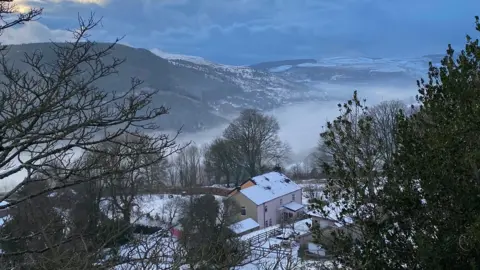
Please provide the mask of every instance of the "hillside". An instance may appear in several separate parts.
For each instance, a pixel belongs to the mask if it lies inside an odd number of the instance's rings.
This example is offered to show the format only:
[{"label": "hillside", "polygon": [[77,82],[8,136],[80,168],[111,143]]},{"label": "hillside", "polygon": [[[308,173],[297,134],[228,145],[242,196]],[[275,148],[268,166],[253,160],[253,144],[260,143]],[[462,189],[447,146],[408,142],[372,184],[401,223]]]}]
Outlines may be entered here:
[{"label": "hillside", "polygon": [[[287,103],[306,99],[309,93],[302,85],[285,79],[268,72],[254,69],[247,67],[220,65],[206,61],[200,61],[196,58],[174,57],[167,55],[157,55],[148,50],[134,48],[123,45],[116,45],[111,56],[127,60],[119,68],[118,73],[98,82],[98,86],[108,90],[123,91],[130,85],[131,77],[136,77],[144,81],[143,89],[159,89],[160,92],[153,102],[158,105],[163,104],[171,108],[170,114],[160,120],[161,128],[166,130],[177,129],[183,125],[184,131],[194,131],[209,128],[229,121],[224,117],[237,113],[240,109],[252,107],[263,110],[273,109]],[[43,52],[45,61],[50,62],[55,60],[50,43],[31,43],[33,44],[12,45],[7,56],[15,66],[22,70],[27,68],[21,61],[24,57],[25,52],[30,53],[38,50]],[[106,44],[100,44],[97,46],[106,46]]]}]

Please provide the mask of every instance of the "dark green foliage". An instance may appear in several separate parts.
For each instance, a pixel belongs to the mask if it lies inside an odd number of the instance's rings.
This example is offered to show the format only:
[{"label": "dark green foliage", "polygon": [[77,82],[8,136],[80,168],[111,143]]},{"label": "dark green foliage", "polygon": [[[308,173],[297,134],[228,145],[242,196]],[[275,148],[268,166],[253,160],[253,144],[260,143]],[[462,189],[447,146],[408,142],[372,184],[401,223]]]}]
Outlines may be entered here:
[{"label": "dark green foliage", "polygon": [[232,201],[225,201],[222,208],[213,195],[204,195],[193,199],[185,205],[180,222],[182,229],[182,233],[179,241],[185,252],[183,259],[188,264],[197,269],[223,269],[237,265],[240,262],[246,257],[246,252],[245,245],[240,241],[229,227],[232,223],[234,214],[238,212],[234,205],[232,205]]},{"label": "dark green foliage", "polygon": [[[480,49],[478,41],[467,37],[467,44],[456,59],[450,45],[440,68],[430,65],[428,81],[418,81],[419,93],[417,100],[422,104],[414,114],[399,111],[394,139],[395,144],[390,153],[392,158],[385,158],[382,139],[375,135],[376,129],[372,127],[367,108],[361,104],[355,94],[352,100],[343,105],[342,115],[327,126],[327,130],[321,135],[326,147],[330,152],[332,159],[322,164],[329,178],[326,193],[331,201],[341,202],[342,210],[340,217],[349,216],[354,218],[354,233],[344,230],[334,233],[335,249],[331,251],[345,266],[355,269],[480,269],[480,139]],[[320,241],[326,237],[317,231],[316,238]],[[480,22],[476,17],[476,28],[480,32]],[[318,202],[312,206],[319,209],[323,206]]]},{"label": "dark green foliage", "polygon": [[[15,265],[22,265],[26,267],[32,259],[46,263],[48,258],[56,255],[59,250],[55,245],[68,240],[68,236],[65,231],[66,227],[65,213],[56,199],[52,199],[48,194],[30,199],[16,205],[8,209],[9,217],[0,230],[0,249],[6,254],[13,254],[4,261],[0,260],[1,263],[9,263],[12,267]],[[27,196],[37,190],[46,188],[45,181],[34,181],[26,185],[19,191],[19,196]],[[63,261],[60,257],[58,262]]]},{"label": "dark green foliage", "polygon": [[[399,148],[394,173],[397,178],[402,179],[400,184],[407,187],[407,191],[399,194],[404,206],[401,210],[410,214],[401,217],[409,226],[414,228],[418,250],[417,259],[423,268],[471,269],[480,267],[480,241],[477,228],[480,215],[480,180],[479,176],[480,156],[480,95],[480,49],[477,41],[467,36],[467,44],[456,60],[452,46],[448,46],[447,55],[443,60],[440,68],[430,66],[429,78],[428,82],[417,82],[420,88],[418,99],[422,105],[418,113],[410,117],[402,117],[398,131],[398,142]],[[418,204],[419,199],[425,199],[427,204]],[[480,30],[480,25],[477,17],[477,30]],[[416,190],[415,185],[420,185],[421,191]]]}]

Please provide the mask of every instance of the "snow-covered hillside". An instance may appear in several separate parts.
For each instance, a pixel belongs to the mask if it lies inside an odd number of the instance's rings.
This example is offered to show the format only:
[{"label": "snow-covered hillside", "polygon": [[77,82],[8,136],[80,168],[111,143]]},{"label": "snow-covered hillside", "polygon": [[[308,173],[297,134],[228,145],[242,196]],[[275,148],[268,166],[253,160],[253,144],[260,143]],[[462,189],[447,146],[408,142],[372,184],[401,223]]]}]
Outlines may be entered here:
[{"label": "snow-covered hillside", "polygon": [[186,55],[170,53],[168,53],[156,48],[151,50],[154,54],[162,58],[170,60],[181,60],[190,62],[201,65],[211,65],[215,64],[209,61],[208,61],[201,57],[197,56]]},{"label": "snow-covered hillside", "polygon": [[157,49],[153,49],[152,52],[158,56],[169,61],[169,63],[175,66],[188,69],[216,82],[230,85],[240,90],[242,92],[232,92],[224,91],[217,95],[227,94],[224,98],[211,101],[208,102],[215,110],[220,111],[226,106],[237,109],[253,107],[260,109],[273,109],[281,105],[288,104],[292,102],[310,100],[313,98],[324,99],[324,94],[317,91],[313,91],[301,83],[289,80],[272,72],[256,69],[246,66],[235,66],[216,63],[206,60],[201,57],[167,53]]}]

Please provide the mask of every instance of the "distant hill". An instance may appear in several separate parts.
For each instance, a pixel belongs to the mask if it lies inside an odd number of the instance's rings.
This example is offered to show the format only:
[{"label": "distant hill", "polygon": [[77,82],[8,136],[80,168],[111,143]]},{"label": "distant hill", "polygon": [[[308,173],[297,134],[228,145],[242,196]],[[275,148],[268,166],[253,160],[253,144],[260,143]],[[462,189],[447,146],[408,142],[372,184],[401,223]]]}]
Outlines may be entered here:
[{"label": "distant hill", "polygon": [[308,64],[313,64],[317,63],[317,60],[313,59],[293,59],[289,60],[285,60],[275,61],[263,62],[249,66],[252,68],[266,70],[277,67],[282,66],[295,66],[301,64],[310,63]]},{"label": "distant hill", "polygon": [[[129,85],[132,77],[136,77],[144,81],[143,89],[159,89],[160,93],[153,102],[158,105],[162,104],[171,108],[170,114],[160,119],[161,129],[170,130],[183,126],[185,131],[194,131],[209,128],[229,121],[224,117],[236,113],[243,108],[255,108],[265,110],[272,109],[292,101],[305,99],[304,95],[306,91],[300,84],[286,80],[271,73],[247,67],[228,66],[205,61],[199,61],[201,58],[161,54],[157,55],[148,50],[129,47],[124,45],[116,45],[111,56],[127,60],[119,68],[119,73],[101,80],[98,84],[101,88],[119,91],[126,90]],[[33,44],[12,45],[7,56],[19,69],[27,69],[26,65],[19,60],[24,59],[24,53],[39,50],[44,53],[44,60],[49,62],[55,60],[50,43],[31,43]],[[107,44],[98,44],[98,46],[107,46]]]},{"label": "distant hill", "polygon": [[419,57],[409,58],[380,58],[358,57],[333,57],[314,60],[310,59],[305,59],[291,60],[267,62],[254,65],[251,67],[261,67],[270,72],[289,81],[302,82],[306,84],[314,85],[318,82],[334,84],[363,85],[370,85],[385,86],[392,85],[401,86],[414,84],[416,80],[427,75],[429,61],[438,64],[444,55],[432,54]]}]

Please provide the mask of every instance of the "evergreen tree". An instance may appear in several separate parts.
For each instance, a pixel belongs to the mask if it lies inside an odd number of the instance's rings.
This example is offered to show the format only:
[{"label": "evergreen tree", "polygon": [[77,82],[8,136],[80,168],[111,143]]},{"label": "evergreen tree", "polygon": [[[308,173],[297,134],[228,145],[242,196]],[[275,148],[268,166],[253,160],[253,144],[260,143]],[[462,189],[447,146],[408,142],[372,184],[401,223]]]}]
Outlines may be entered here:
[{"label": "evergreen tree", "polygon": [[[327,126],[327,130],[321,135],[326,147],[330,152],[332,160],[322,164],[329,179],[325,192],[327,199],[338,203],[341,210],[338,216],[339,221],[344,221],[346,216],[353,219],[353,225],[349,225],[333,234],[334,247],[331,251],[344,266],[355,269],[480,269],[480,141],[480,51],[479,42],[467,36],[467,44],[457,58],[450,45],[439,69],[430,64],[427,82],[418,81],[419,93],[417,100],[422,106],[413,114],[399,113],[395,136],[395,152],[390,160],[377,159],[378,149],[373,146],[382,144],[371,140],[376,131],[372,127],[367,108],[363,106],[356,96],[343,105],[342,115]],[[313,203],[313,208],[324,210],[325,201]],[[316,231],[316,239],[321,242],[326,234]],[[480,32],[480,21],[476,17],[476,29]]]}]

